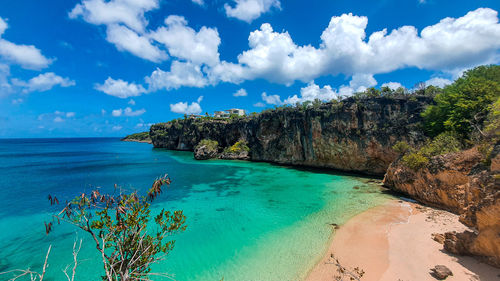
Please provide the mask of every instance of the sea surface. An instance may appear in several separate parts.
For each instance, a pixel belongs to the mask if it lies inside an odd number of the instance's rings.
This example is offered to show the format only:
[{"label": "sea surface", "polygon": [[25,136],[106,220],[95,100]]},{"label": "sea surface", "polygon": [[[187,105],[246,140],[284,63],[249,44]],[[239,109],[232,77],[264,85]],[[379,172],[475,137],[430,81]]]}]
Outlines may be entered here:
[{"label": "sea surface", "polygon": [[[83,239],[83,245],[78,257],[79,262],[76,273],[76,280],[100,280],[102,264],[94,244],[87,234],[68,224],[57,225],[49,235],[45,234],[44,222],[49,222],[54,211],[47,199],[48,194],[57,196],[61,202],[97,187],[111,191],[115,183],[125,190],[137,190],[145,194],[155,178],[168,173],[173,182],[153,205],[153,215],[163,208],[170,210],[183,210],[187,218],[187,230],[171,238],[176,240],[175,247],[166,260],[155,266],[154,271],[167,273],[175,280],[205,280],[246,281],[301,280],[325,253],[333,230],[331,223],[341,224],[351,217],[386,200],[379,187],[369,183],[367,178],[324,171],[291,168],[264,163],[219,160],[197,161],[193,159],[192,153],[154,149],[150,144],[122,142],[115,138],[82,138],[78,139],[5,139],[0,141],[0,272],[28,268],[40,272],[49,244],[53,247],[48,260],[49,265],[45,280],[66,280],[62,270],[72,262],[72,246],[75,239]],[[10,275],[0,275],[0,280],[9,280]]]}]

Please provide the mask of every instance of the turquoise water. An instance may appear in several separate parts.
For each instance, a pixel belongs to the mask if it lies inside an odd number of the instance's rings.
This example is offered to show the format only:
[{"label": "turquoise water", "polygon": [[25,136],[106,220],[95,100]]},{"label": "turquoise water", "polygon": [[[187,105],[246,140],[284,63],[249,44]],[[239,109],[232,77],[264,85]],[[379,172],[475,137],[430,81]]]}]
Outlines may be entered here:
[{"label": "turquoise water", "polygon": [[47,200],[47,194],[57,195],[60,200],[69,199],[96,186],[111,190],[115,183],[126,189],[146,191],[156,177],[168,173],[174,182],[153,206],[153,213],[162,208],[184,210],[188,226],[186,231],[176,236],[176,247],[166,260],[156,265],[155,271],[168,273],[177,280],[301,280],[323,255],[332,232],[331,222],[341,224],[354,215],[378,204],[385,199],[376,186],[369,186],[364,178],[317,171],[300,170],[263,163],[218,160],[202,161],[193,160],[192,153],[153,149],[151,145],[139,143],[121,142],[117,139],[39,139],[35,140],[0,140],[0,188],[3,200],[0,206],[0,272],[18,268],[40,269],[49,245],[53,246],[49,259],[49,269],[45,280],[65,280],[62,271],[72,260],[71,249],[75,237],[84,239],[76,280],[99,280],[102,266],[94,245],[85,233],[77,231],[70,225],[58,225],[53,233],[45,235],[43,222],[50,220],[51,209]]}]

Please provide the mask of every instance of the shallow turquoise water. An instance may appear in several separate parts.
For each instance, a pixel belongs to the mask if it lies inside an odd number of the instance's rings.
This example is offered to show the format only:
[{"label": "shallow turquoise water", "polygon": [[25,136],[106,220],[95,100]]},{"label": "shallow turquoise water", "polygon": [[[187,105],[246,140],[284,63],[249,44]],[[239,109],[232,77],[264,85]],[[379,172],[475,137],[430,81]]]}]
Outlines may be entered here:
[{"label": "shallow turquoise water", "polygon": [[188,229],[175,237],[176,247],[166,260],[157,265],[155,270],[168,273],[176,280],[254,280],[301,280],[324,253],[332,230],[328,223],[342,223],[352,216],[385,200],[376,187],[365,184],[366,180],[358,177],[315,171],[300,170],[263,163],[213,160],[209,161],[194,161],[191,153],[154,149],[148,144],[121,142],[116,139],[54,139],[50,140],[0,140],[0,188],[4,199],[0,207],[0,271],[30,267],[35,270],[40,268],[49,244],[54,245],[49,260],[48,280],[65,280],[61,269],[71,262],[71,246],[76,236],[85,240],[79,256],[81,261],[77,271],[77,280],[98,280],[102,266],[94,246],[85,234],[68,225],[59,225],[51,235],[45,236],[43,222],[50,220],[50,210],[46,198],[48,194],[56,194],[61,199],[72,197],[95,186],[110,188],[116,183],[128,189],[146,190],[157,176],[168,173],[174,181],[153,209],[182,209],[187,217]]}]

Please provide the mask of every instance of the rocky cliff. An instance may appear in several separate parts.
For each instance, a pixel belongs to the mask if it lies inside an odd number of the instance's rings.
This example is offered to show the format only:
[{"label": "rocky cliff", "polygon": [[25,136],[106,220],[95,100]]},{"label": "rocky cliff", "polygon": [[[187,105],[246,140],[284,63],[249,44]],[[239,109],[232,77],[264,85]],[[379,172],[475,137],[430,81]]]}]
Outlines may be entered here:
[{"label": "rocky cliff", "polygon": [[396,98],[383,97],[371,98],[350,98],[337,103],[325,103],[320,105],[305,107],[284,107],[265,112],[249,117],[234,119],[190,118],[152,125],[150,132],[151,140],[155,147],[179,150],[194,150],[195,146],[203,139],[216,140],[222,149],[228,147],[241,140],[247,143],[250,149],[249,154],[250,160],[272,162],[282,164],[330,168],[376,175],[383,175],[389,166],[398,156],[391,147],[398,141],[403,140],[412,145],[418,145],[425,140],[418,123],[422,120],[420,114],[425,106],[432,101],[429,97]]},{"label": "rocky cliff", "polygon": [[408,194],[413,198],[426,204],[446,209],[461,215],[460,221],[474,230],[474,232],[454,233],[446,233],[445,249],[456,254],[467,254],[481,256],[490,264],[500,266],[500,143],[496,143],[490,153],[480,153],[480,146],[467,150],[433,157],[426,166],[415,171],[407,167],[399,160],[390,165],[384,179],[384,185],[394,190]]}]

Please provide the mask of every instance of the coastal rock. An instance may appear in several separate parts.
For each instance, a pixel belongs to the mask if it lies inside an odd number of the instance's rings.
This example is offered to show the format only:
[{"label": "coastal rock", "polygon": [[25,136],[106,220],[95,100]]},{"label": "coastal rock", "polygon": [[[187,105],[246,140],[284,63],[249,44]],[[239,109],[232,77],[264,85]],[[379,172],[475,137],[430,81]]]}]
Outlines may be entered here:
[{"label": "coastal rock", "polygon": [[420,114],[425,106],[433,101],[430,97],[419,96],[410,98],[406,97],[349,98],[342,101],[306,107],[283,107],[263,112],[257,115],[231,119],[201,118],[193,118],[179,119],[151,126],[150,135],[154,146],[168,149],[193,151],[196,145],[203,139],[216,140],[222,148],[226,148],[241,140],[245,141],[249,146],[248,159],[255,161],[262,161],[283,164],[337,169],[374,175],[383,175],[390,164],[397,158],[397,154],[391,147],[398,141],[402,140],[414,146],[424,141],[423,133],[418,123],[422,120]]},{"label": "coastal rock", "polygon": [[455,254],[480,256],[489,264],[500,267],[500,164],[500,143],[496,143],[489,155],[483,155],[478,147],[458,152],[432,157],[426,166],[415,171],[407,167],[399,160],[390,165],[384,179],[384,185],[396,191],[408,194],[413,198],[425,204],[449,210],[460,215],[460,221],[475,230],[474,232],[452,233],[445,233],[444,249]]},{"label": "coastal rock", "polygon": [[445,239],[445,235],[440,233],[433,233],[432,235],[432,239],[437,242],[441,244],[444,244]]},{"label": "coastal rock", "polygon": [[197,146],[194,150],[194,158],[198,160],[204,160],[216,158],[218,157],[218,151],[211,148],[206,145],[200,145],[202,146]]},{"label": "coastal rock", "polygon": [[439,280],[443,280],[447,278],[449,276],[453,276],[453,274],[451,270],[447,267],[443,265],[436,265],[435,267],[431,269],[431,275],[437,279]]}]

